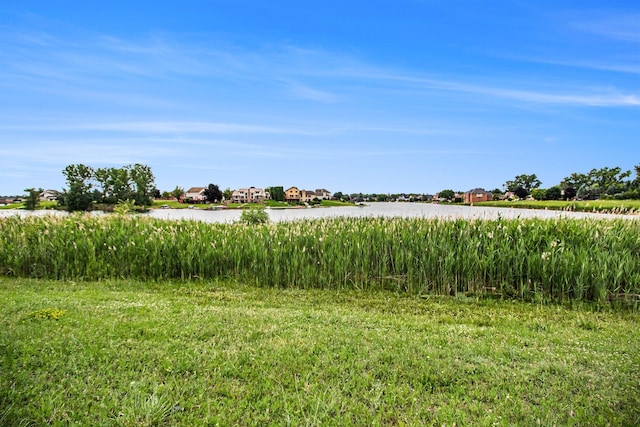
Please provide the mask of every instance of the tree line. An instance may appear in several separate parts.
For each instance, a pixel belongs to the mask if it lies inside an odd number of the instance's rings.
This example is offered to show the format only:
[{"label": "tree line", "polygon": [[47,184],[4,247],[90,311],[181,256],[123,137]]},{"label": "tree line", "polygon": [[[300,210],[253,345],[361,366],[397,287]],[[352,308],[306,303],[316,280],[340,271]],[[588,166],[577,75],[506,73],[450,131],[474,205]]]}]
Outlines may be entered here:
[{"label": "tree line", "polygon": [[[137,206],[150,206],[154,198],[171,197],[179,198],[184,194],[184,190],[177,186],[173,191],[160,193],[155,186],[155,178],[149,166],[140,164],[128,165],[121,167],[94,168],[83,164],[70,164],[62,172],[65,177],[67,186],[58,197],[58,202],[68,211],[86,211],[99,204],[110,205],[132,201]],[[594,168],[587,173],[573,173],[562,180],[559,184],[546,189],[541,187],[542,183],[535,174],[521,174],[503,184],[504,191],[496,188],[490,192],[496,197],[501,196],[506,192],[510,192],[520,199],[530,196],[537,200],[580,199],[584,200],[607,199],[640,199],[640,164],[633,167],[633,171],[615,167]],[[335,192],[333,198],[339,200],[361,201],[366,200],[385,201],[390,200],[407,199],[404,194],[393,195],[377,194],[365,195],[361,193],[347,194]],[[231,190],[227,188],[223,192],[216,184],[209,184],[205,189],[206,201],[213,202],[231,198]],[[26,199],[26,209],[36,209],[42,189],[28,188]],[[273,200],[284,200],[284,190],[282,186],[267,187]],[[432,197],[428,195],[411,195],[409,201],[428,201]],[[451,190],[444,190],[439,193],[440,198],[453,199],[455,193]]]},{"label": "tree line", "polygon": [[640,199],[640,164],[633,167],[635,175],[632,179],[632,170],[623,171],[621,167],[611,167],[595,168],[587,173],[573,173],[561,181],[558,185],[545,189],[540,187],[542,183],[535,174],[524,174],[516,176],[513,180],[507,181],[503,186],[505,191],[514,193],[517,197],[522,199],[531,196],[537,200],[580,199],[584,200],[607,199]]},{"label": "tree line", "polygon": [[155,178],[149,166],[140,164],[129,165],[118,168],[113,167],[93,169],[95,168],[82,164],[73,164],[67,166],[62,172],[66,179],[67,187],[60,195],[57,201],[69,211],[89,211],[93,205],[98,204],[114,205],[120,202],[134,201],[134,205],[141,206],[150,206],[154,197],[159,196],[159,193],[155,186]]}]

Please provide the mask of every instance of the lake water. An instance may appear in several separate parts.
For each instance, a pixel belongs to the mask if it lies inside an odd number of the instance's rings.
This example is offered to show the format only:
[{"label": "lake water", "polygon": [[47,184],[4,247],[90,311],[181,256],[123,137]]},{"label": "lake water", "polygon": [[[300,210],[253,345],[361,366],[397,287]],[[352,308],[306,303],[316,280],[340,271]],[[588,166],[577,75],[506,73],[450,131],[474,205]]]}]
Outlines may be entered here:
[{"label": "lake water", "polygon": [[[270,219],[275,222],[303,219],[312,219],[338,217],[391,217],[460,219],[534,218],[619,218],[638,219],[638,216],[602,214],[545,210],[465,206],[455,205],[416,203],[393,203],[382,202],[372,203],[362,207],[344,207],[288,209],[267,209]],[[223,223],[234,222],[240,218],[241,211],[233,209],[221,210],[177,209],[152,209],[146,215],[156,218],[174,220],[189,219],[207,222]],[[21,210],[1,210],[0,217],[15,215],[65,215],[65,212],[55,211],[41,211],[29,212]],[[100,215],[100,212],[93,212],[92,215]]]},{"label": "lake water", "polygon": [[[362,207],[324,207],[296,209],[267,209],[270,219],[275,222],[302,219],[312,219],[338,217],[402,217],[411,218],[474,219],[523,218],[604,218],[638,218],[633,216],[542,210],[467,206],[417,203],[372,203]],[[232,222],[239,219],[241,212],[237,210],[203,211],[194,209],[158,209],[149,212],[149,216],[166,219],[192,219],[210,222]]]}]

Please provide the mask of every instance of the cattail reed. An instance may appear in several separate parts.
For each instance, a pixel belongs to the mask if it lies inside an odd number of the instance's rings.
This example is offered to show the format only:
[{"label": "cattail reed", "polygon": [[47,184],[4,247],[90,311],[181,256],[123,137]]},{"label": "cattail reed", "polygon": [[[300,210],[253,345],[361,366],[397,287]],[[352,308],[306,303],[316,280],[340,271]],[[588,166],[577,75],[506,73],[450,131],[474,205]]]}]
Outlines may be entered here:
[{"label": "cattail reed", "polygon": [[90,280],[125,278],[144,280],[229,279],[263,286],[309,288],[387,289],[412,293],[456,294],[460,293],[489,294],[527,299],[603,301],[640,295],[640,222],[633,220],[563,219],[461,220],[386,218],[345,218],[274,223],[261,225],[215,224],[192,221],[170,221],[134,216],[113,216],[93,217],[74,215],[67,217],[13,217],[0,219],[0,275],[57,279]]}]

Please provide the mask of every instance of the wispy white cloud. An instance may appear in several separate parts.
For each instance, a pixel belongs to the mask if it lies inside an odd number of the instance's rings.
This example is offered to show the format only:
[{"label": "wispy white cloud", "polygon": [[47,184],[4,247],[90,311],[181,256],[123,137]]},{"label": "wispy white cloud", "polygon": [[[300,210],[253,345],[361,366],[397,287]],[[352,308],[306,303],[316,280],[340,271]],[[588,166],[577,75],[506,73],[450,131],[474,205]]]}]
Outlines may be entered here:
[{"label": "wispy white cloud", "polygon": [[32,30],[28,32],[26,31],[22,32],[14,33],[14,38],[22,44],[30,45],[34,45],[44,47],[50,47],[54,46],[59,45],[60,41],[57,37],[43,31]]},{"label": "wispy white cloud", "polygon": [[462,129],[454,123],[441,123],[430,125],[420,125],[404,123],[401,125],[389,125],[361,124],[357,124],[342,125],[336,124],[333,130],[338,133],[383,133],[405,135],[456,135],[460,136],[469,135],[478,135],[479,128],[471,129]]},{"label": "wispy white cloud", "polygon": [[101,131],[127,133],[170,134],[225,134],[229,135],[238,134],[281,134],[304,135],[315,135],[315,133],[302,128],[269,126],[237,123],[177,121],[132,121],[114,122],[104,121],[106,122],[66,123],[38,123],[10,124],[0,124],[0,129],[18,131],[64,131],[68,132],[77,131]]},{"label": "wispy white cloud", "polygon": [[284,85],[288,88],[293,95],[298,98],[320,102],[325,103],[335,103],[339,98],[338,96],[332,93],[313,88],[307,85],[295,82],[286,82]]},{"label": "wispy white cloud", "polygon": [[499,97],[521,101],[548,104],[558,104],[593,107],[635,107],[640,106],[640,97],[636,94],[623,94],[613,90],[601,91],[594,93],[583,92],[565,93],[553,93],[538,91],[484,87],[475,87],[462,87],[463,91],[491,96]]},{"label": "wispy white cloud", "polygon": [[422,77],[405,74],[397,74],[388,73],[363,76],[374,79],[394,81],[412,85],[417,88],[481,95],[493,98],[511,99],[517,101],[550,104],[560,104],[595,107],[630,107],[640,106],[640,95],[633,93],[621,93],[617,90],[610,88],[596,90],[592,88],[576,88],[571,92],[557,87],[555,91],[526,89],[521,89],[525,84],[519,85],[515,88],[476,84],[470,84],[452,80],[442,80]]},{"label": "wispy white cloud", "polygon": [[408,156],[439,156],[443,155],[448,156],[461,156],[486,154],[486,151],[475,149],[471,150],[467,149],[405,149],[401,148],[395,149],[366,149],[349,150],[341,154],[356,157],[396,157],[405,158]]},{"label": "wispy white cloud", "polygon": [[181,152],[177,147],[152,147],[148,145],[141,146],[120,141],[114,141],[84,140],[80,141],[58,140],[39,140],[31,142],[28,146],[23,146],[11,149],[0,149],[0,156],[15,159],[22,159],[43,164],[62,164],[77,163],[100,164],[125,164],[138,162],[142,159],[169,158]]},{"label": "wispy white cloud", "polygon": [[583,18],[575,20],[572,26],[577,29],[604,37],[621,41],[636,43],[640,43],[640,14],[636,13],[613,13],[605,11],[598,11],[597,16]]},{"label": "wispy white cloud", "polygon": [[[636,107],[640,105],[640,96],[632,90],[621,88],[576,87],[569,82],[557,82],[558,87],[535,88],[527,80],[519,81],[514,76],[499,85],[484,84],[478,76],[462,76],[458,79],[437,78],[415,70],[396,70],[341,53],[299,48],[287,45],[263,47],[255,50],[232,48],[224,49],[195,44],[186,44],[164,37],[150,36],[148,40],[138,42],[107,36],[98,36],[82,45],[61,45],[62,50],[43,49],[25,57],[16,55],[2,60],[10,71],[0,72],[6,88],[17,82],[31,90],[90,101],[169,108],[190,105],[188,99],[173,97],[170,90],[172,76],[194,75],[196,79],[189,83],[195,92],[208,85],[211,79],[215,85],[228,84],[242,86],[243,81],[257,82],[271,91],[283,90],[301,99],[324,103],[338,103],[345,98],[356,99],[364,90],[369,95],[398,87],[413,91],[436,91],[470,95],[474,102],[486,102],[492,99],[511,100],[526,103],[598,107]],[[590,31],[627,40],[640,40],[640,19],[635,22],[629,17],[620,17],[584,26]],[[281,132],[273,129],[238,127],[213,129],[210,125],[207,132]],[[262,93],[256,93],[256,98],[273,96],[264,88]],[[337,87],[346,88],[348,93],[336,93]],[[154,90],[159,83],[166,85],[160,92]],[[40,32],[33,38],[47,40]],[[627,69],[636,72],[638,67],[631,65]],[[143,128],[152,124],[139,124]],[[173,125],[166,124],[165,131]]]},{"label": "wispy white cloud", "polygon": [[[94,133],[101,134],[108,132],[118,136],[107,141],[131,144],[157,143],[197,145],[215,147],[240,147],[248,149],[258,146],[244,141],[244,138],[260,135],[264,136],[319,137],[329,138],[333,136],[377,134],[389,134],[425,136],[443,135],[456,136],[477,136],[484,133],[497,131],[491,128],[474,126],[461,128],[455,123],[450,122],[434,123],[413,123],[405,122],[394,125],[375,124],[366,122],[336,121],[329,123],[321,121],[311,121],[291,122],[286,126],[273,126],[247,123],[175,121],[127,121],[79,122],[75,121],[67,122],[60,118],[37,121],[14,118],[7,123],[0,123],[0,131],[39,133],[67,133],[71,135],[85,134],[90,135]],[[99,142],[106,141],[102,137]]]},{"label": "wispy white cloud", "polygon": [[527,57],[512,57],[512,59],[529,62],[543,64],[556,65],[566,67],[580,68],[594,70],[609,71],[632,74],[640,74],[640,52],[636,57],[622,58],[611,58],[607,60],[597,59],[569,59],[565,58],[561,59],[553,58]]}]

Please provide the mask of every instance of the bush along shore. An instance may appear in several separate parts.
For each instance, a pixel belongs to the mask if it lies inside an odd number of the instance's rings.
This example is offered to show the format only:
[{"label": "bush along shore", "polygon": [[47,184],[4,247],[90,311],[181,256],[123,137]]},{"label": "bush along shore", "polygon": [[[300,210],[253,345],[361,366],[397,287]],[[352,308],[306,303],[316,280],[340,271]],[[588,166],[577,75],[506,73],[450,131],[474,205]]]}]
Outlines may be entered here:
[{"label": "bush along shore", "polygon": [[495,200],[484,202],[474,203],[474,206],[478,206],[508,208],[535,209],[554,210],[573,212],[600,213],[604,214],[625,215],[640,215],[640,200],[599,200],[577,201],[543,200],[545,201],[533,200],[503,201]]},{"label": "bush along shore", "polygon": [[230,279],[249,284],[272,287],[391,290],[419,294],[484,294],[531,300],[630,301],[636,305],[640,292],[640,222],[632,220],[553,220],[527,219],[486,221],[385,218],[345,218],[251,225],[243,224],[212,224],[193,221],[170,221],[134,216],[115,216],[94,217],[74,215],[67,217],[13,217],[0,219],[0,275],[53,279],[94,280],[109,278],[148,280]]}]

